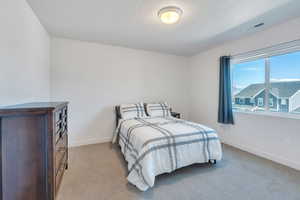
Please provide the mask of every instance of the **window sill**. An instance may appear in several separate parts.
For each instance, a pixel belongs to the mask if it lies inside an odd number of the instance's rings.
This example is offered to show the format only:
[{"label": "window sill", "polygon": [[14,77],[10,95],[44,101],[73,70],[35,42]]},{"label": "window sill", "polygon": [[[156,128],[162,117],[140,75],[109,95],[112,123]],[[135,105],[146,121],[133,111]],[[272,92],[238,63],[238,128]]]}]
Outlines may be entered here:
[{"label": "window sill", "polygon": [[300,114],[283,113],[270,112],[264,111],[258,112],[244,111],[240,111],[236,110],[232,112],[235,114],[240,114],[238,113],[253,115],[267,116],[274,117],[284,118],[293,119],[300,119]]}]

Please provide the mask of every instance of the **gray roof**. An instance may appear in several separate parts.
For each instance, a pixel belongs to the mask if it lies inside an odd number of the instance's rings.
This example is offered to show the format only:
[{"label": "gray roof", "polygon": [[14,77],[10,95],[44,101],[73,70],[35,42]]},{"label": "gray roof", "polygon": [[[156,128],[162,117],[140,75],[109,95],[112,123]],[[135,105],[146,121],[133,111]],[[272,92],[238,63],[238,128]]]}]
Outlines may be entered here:
[{"label": "gray roof", "polygon": [[[274,95],[278,97],[284,97],[288,98],[295,94],[299,89],[300,91],[300,81],[291,81],[289,82],[275,82],[271,83],[271,88],[270,92]],[[252,84],[248,86],[237,94],[236,93],[235,97],[250,98],[254,97],[255,96],[261,91],[263,91],[265,85],[263,84],[265,83],[261,83],[257,84]]]}]

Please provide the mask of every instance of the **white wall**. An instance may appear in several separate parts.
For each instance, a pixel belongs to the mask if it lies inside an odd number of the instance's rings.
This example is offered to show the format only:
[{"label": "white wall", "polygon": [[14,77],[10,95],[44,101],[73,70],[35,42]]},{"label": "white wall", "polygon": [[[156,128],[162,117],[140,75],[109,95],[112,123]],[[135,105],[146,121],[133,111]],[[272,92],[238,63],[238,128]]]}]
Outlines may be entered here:
[{"label": "white wall", "polygon": [[236,124],[233,126],[218,125],[217,120],[218,98],[219,70],[219,57],[225,55],[232,55],[266,47],[280,43],[300,39],[300,18],[296,19],[244,38],[226,43],[213,49],[208,50],[197,55],[191,58],[190,62],[191,90],[190,119],[194,121],[203,123],[211,126],[218,130],[221,137],[224,142],[240,148],[247,151],[255,153],[262,156],[295,168],[300,169],[300,131],[299,120],[263,116],[259,115],[237,113],[235,116]]},{"label": "white wall", "polygon": [[25,0],[2,0],[0,8],[0,23],[1,25],[0,38],[0,92],[1,96],[0,101],[0,105],[22,103],[28,101],[35,101],[48,100],[50,92],[50,79],[49,81],[50,65],[49,60],[50,40],[48,34],[43,27]]},{"label": "white wall", "polygon": [[217,129],[224,142],[295,168],[300,169],[300,142],[299,120],[239,113],[235,115],[236,121],[235,126],[226,126],[217,124],[219,57],[223,55],[236,54],[300,38],[300,19],[293,20],[240,40],[232,41],[213,49],[209,50],[191,58],[187,58],[111,46],[54,38],[51,44],[51,57],[52,67],[49,79],[50,44],[49,36],[25,0],[4,0],[1,5],[0,12],[1,35],[0,40],[0,65],[1,69],[0,78],[0,105],[20,103],[28,101],[35,101],[48,100],[51,81],[51,92],[52,100],[70,100],[70,144],[74,145],[94,143],[110,140],[114,126],[114,115],[113,106],[122,103],[137,102],[142,100],[146,102],[164,100],[169,102],[175,110],[183,113],[184,118],[189,118],[194,121],[206,124]]},{"label": "white wall", "polygon": [[114,106],[123,103],[137,102],[142,101],[146,102],[157,101],[168,101],[175,110],[181,112],[186,118],[188,109],[187,72],[187,58],[151,52],[85,42],[64,39],[54,38],[51,43],[51,61],[52,65],[51,74],[51,95],[54,100],[66,100],[70,101],[69,122],[70,142],[70,146],[107,141],[111,139],[115,124]]}]

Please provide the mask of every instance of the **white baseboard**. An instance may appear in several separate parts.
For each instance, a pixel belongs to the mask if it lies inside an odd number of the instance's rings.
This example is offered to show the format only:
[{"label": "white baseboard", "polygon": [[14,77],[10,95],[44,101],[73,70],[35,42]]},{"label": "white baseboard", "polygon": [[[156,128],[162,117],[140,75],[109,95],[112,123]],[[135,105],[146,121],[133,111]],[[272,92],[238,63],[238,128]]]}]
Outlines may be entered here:
[{"label": "white baseboard", "polygon": [[69,143],[69,147],[74,147],[86,145],[95,144],[102,143],[111,142],[112,140],[112,138],[110,137],[107,138],[93,139],[78,140],[72,141],[70,139]]},{"label": "white baseboard", "polygon": [[[222,141],[223,143],[237,148],[250,153],[267,159],[281,164],[297,170],[300,170],[300,163],[285,159],[285,158],[280,157],[277,155],[273,155],[269,153],[255,149],[250,148],[239,144],[235,144],[230,142],[224,141]],[[300,158],[295,158],[298,159]]]}]

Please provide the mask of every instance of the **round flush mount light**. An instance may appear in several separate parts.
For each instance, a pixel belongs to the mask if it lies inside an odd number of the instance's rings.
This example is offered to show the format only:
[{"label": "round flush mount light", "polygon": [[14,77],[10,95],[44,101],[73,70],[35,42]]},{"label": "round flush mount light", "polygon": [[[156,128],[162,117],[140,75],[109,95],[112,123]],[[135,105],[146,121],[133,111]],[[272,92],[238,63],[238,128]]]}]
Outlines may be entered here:
[{"label": "round flush mount light", "polygon": [[170,7],[165,7],[159,10],[158,15],[158,16],[163,23],[168,24],[173,24],[179,21],[180,18],[183,12],[180,8],[172,6],[168,6]]}]

